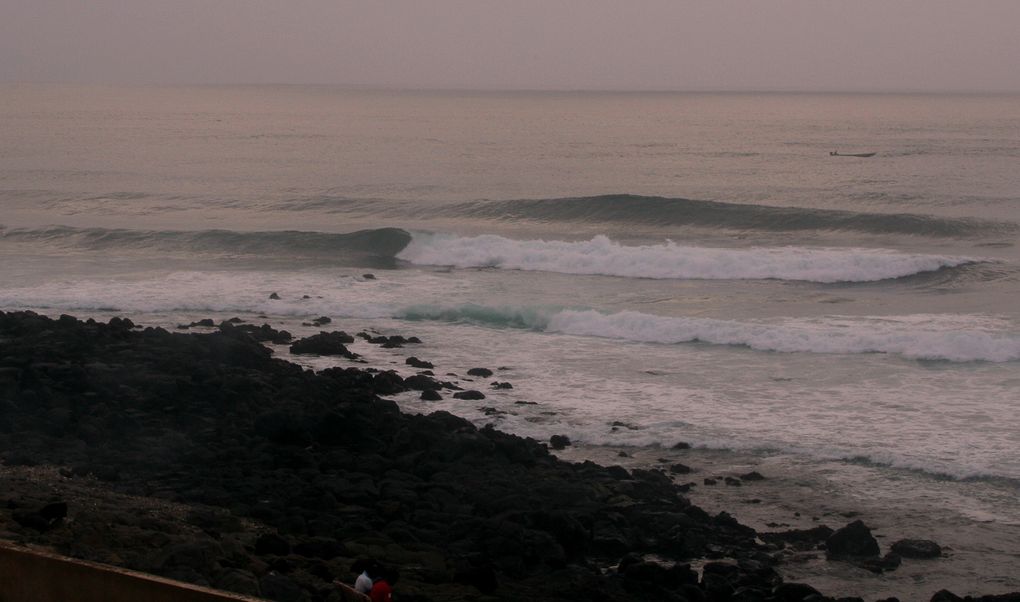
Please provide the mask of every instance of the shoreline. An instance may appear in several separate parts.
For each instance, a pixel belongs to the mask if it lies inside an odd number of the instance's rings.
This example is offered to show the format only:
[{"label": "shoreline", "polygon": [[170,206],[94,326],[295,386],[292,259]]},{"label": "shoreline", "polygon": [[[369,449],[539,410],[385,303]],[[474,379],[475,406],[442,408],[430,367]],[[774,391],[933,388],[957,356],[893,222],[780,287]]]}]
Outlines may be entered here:
[{"label": "shoreline", "polygon": [[[834,529],[858,518],[868,525],[884,553],[896,540],[921,537],[939,542],[944,552],[938,559],[905,559],[897,569],[877,574],[849,563],[826,561],[824,548],[790,551],[776,567],[786,580],[808,583],[831,596],[860,596],[868,600],[896,597],[902,600],[928,599],[936,590],[947,589],[961,595],[979,596],[988,591],[990,583],[999,583],[1002,591],[1014,590],[1017,577],[1011,573],[1014,557],[1006,551],[1018,532],[1017,525],[1001,525],[960,514],[938,499],[927,496],[927,514],[885,503],[882,498],[866,496],[858,487],[880,478],[878,466],[852,466],[853,481],[837,481],[836,474],[845,478],[848,468],[843,462],[819,463],[806,460],[793,461],[785,456],[763,457],[748,453],[707,449],[623,448],[608,446],[576,446],[555,452],[558,457],[571,461],[589,460],[605,465],[663,467],[679,461],[691,466],[693,472],[673,477],[677,483],[693,484],[685,495],[695,504],[712,513],[727,511],[743,524],[755,529],[760,535],[794,529],[805,530],[824,525]],[[765,479],[727,483],[726,477],[735,478],[756,471]],[[715,484],[706,486],[704,479],[715,480]],[[958,488],[966,488],[968,483],[955,483]],[[618,456],[622,449],[631,457]],[[999,567],[998,576],[992,567]]]},{"label": "shoreline", "polygon": [[[47,464],[49,484],[35,491],[22,480],[23,500],[10,499],[2,531],[76,555],[106,553],[101,533],[61,541],[62,529],[89,531],[86,512],[68,503],[67,515],[40,531],[17,520],[68,484],[96,493],[115,492],[183,504],[191,513],[159,521],[110,506],[113,522],[125,527],[109,557],[128,566],[247,593],[286,592],[277,599],[329,599],[328,576],[346,578],[344,563],[366,554],[402,567],[401,599],[587,599],[596,590],[608,599],[693,599],[695,588],[729,600],[741,586],[773,600],[784,587],[776,572],[784,547],[759,543],[757,532],[731,518],[741,509],[722,497],[708,513],[689,502],[698,500],[665,473],[636,465],[620,468],[557,461],[541,443],[482,428],[444,412],[423,418],[398,412],[395,403],[378,397],[405,390],[408,379],[370,369],[328,369],[316,374],[274,357],[244,329],[227,326],[220,333],[184,335],[151,328],[141,330],[119,317],[107,324],[0,311],[0,338],[21,355],[4,357],[2,391],[11,398],[0,434],[5,467],[0,473],[5,484],[17,484],[18,465]],[[174,521],[194,526],[191,540],[155,544]],[[549,591],[549,579],[566,576],[578,587]],[[285,554],[257,553],[267,537]],[[623,570],[601,571],[597,566],[626,558]],[[436,377],[415,382],[452,391]],[[631,555],[675,561],[673,569]],[[581,456],[586,449],[568,447],[560,456]],[[782,529],[807,528],[784,517]],[[538,491],[520,491],[522,478]],[[701,574],[683,567],[694,562]]]}]

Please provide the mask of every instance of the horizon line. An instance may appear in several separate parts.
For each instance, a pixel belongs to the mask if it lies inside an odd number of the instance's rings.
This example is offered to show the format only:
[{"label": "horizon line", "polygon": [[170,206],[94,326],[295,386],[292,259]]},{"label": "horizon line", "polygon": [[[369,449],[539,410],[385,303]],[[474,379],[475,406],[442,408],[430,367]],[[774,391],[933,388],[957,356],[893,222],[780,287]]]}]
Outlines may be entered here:
[{"label": "horizon line", "polygon": [[0,80],[0,86],[17,85],[67,85],[90,86],[164,87],[316,87],[372,91],[454,93],[508,93],[595,94],[599,93],[636,94],[845,94],[904,95],[1011,95],[1020,94],[1020,89],[993,89],[953,88],[943,89],[921,88],[865,88],[729,87],[702,87],[680,88],[656,87],[527,87],[440,85],[420,85],[373,83],[305,82],[198,82],[119,81],[31,80]]}]

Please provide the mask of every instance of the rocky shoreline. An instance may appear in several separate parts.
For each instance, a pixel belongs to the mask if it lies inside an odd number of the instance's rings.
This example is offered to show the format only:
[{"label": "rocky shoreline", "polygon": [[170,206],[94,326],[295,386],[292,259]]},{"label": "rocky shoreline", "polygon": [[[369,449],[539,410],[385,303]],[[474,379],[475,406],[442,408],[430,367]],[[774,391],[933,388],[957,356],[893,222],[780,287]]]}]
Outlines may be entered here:
[{"label": "rocky shoreline", "polygon": [[[893,570],[904,555],[934,552],[930,542],[913,542],[883,556],[863,523],[852,523],[841,529],[758,533],[723,511],[711,516],[685,498],[681,466],[662,471],[564,462],[551,455],[546,444],[481,427],[443,411],[424,416],[402,414],[385,396],[412,390],[425,395],[449,394],[460,385],[431,376],[424,360],[408,357],[408,365],[423,370],[410,378],[366,367],[332,368],[315,372],[273,357],[262,342],[288,343],[286,332],[228,321],[209,334],[174,333],[116,318],[104,323],[64,316],[54,319],[28,312],[0,312],[0,476],[3,487],[0,538],[49,547],[60,553],[280,601],[339,600],[333,579],[350,580],[349,567],[358,558],[371,558],[399,570],[399,600],[829,600],[808,585],[783,582],[776,568],[788,550],[823,546],[832,561],[853,562],[876,571]],[[333,332],[293,342],[298,353],[327,353],[358,360],[345,346],[351,335]],[[419,344],[415,338],[391,337],[369,342],[393,346]],[[1020,593],[967,599],[1020,600]],[[950,591],[940,591],[932,600],[958,600]]]}]

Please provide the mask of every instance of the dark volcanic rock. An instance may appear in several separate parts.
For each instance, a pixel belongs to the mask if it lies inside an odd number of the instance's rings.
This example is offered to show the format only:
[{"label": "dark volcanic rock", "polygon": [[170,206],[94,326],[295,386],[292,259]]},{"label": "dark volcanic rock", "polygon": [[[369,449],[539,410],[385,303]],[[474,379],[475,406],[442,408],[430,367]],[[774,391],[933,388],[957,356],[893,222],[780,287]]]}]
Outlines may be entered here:
[{"label": "dark volcanic rock", "polygon": [[437,391],[433,389],[426,389],[421,392],[420,399],[427,401],[439,401],[443,399],[442,395]]},{"label": "dark volcanic rock", "polygon": [[405,360],[405,364],[406,364],[415,368],[424,369],[430,370],[434,368],[433,364],[427,361],[421,360],[418,358],[413,356],[409,357]]},{"label": "dark volcanic rock", "polygon": [[903,539],[892,544],[891,551],[905,558],[920,559],[937,558],[941,556],[942,550],[938,544],[929,540]]},{"label": "dark volcanic rock", "polygon": [[485,399],[485,395],[479,391],[475,390],[467,390],[454,393],[453,397],[457,399],[468,400],[480,400]]},{"label": "dark volcanic rock", "polygon": [[476,367],[468,370],[467,374],[471,376],[483,377],[486,378],[492,376],[493,371],[489,369],[480,367]]},{"label": "dark volcanic rock", "polygon": [[[119,565],[277,600],[334,600],[333,578],[351,581],[347,568],[361,556],[401,568],[399,588],[404,600],[602,600],[769,600],[780,582],[755,532],[724,512],[711,516],[688,501],[666,472],[558,461],[542,443],[482,427],[446,412],[406,416],[393,401],[379,397],[429,384],[423,391],[451,388],[423,374],[404,379],[394,372],[337,367],[315,372],[277,358],[240,324],[202,335],[135,327],[127,321],[55,320],[29,312],[0,313],[0,450],[5,473],[53,474],[54,483],[4,477],[0,521],[17,539],[76,557]],[[705,564],[705,580],[697,583],[688,561],[734,559]],[[626,553],[635,555],[618,573],[598,568]],[[663,559],[661,567],[642,564],[651,557]],[[70,487],[82,498],[62,494]],[[838,550],[836,533],[827,541]]]},{"label": "dark volcanic rock", "polygon": [[242,324],[238,324],[228,321],[224,321],[219,327],[221,332],[230,336],[238,336],[242,333],[259,342],[268,342],[276,344],[285,344],[291,341],[293,337],[287,330],[276,330],[267,324],[257,327],[253,325]]},{"label": "dark volcanic rock", "polygon": [[556,450],[561,450],[571,445],[571,441],[567,436],[563,435],[553,435],[550,439],[550,447]]},{"label": "dark volcanic rock", "polygon": [[336,332],[322,333],[298,340],[289,347],[292,354],[309,354],[331,356],[341,356],[351,359],[359,357],[348,350],[345,344],[353,342],[353,337],[341,331]]},{"label": "dark volcanic rock", "polygon": [[828,559],[842,559],[850,557],[875,557],[879,555],[880,551],[877,541],[872,535],[870,529],[862,521],[857,520],[834,532],[826,541],[826,554]]}]

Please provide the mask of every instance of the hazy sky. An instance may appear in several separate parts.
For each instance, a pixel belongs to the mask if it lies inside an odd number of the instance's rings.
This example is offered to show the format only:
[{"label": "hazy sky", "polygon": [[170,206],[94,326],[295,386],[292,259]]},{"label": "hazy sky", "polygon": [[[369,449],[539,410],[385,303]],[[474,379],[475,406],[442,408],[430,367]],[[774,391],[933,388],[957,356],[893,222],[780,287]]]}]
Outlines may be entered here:
[{"label": "hazy sky", "polygon": [[319,83],[420,87],[597,89],[1020,90],[1020,0],[363,0],[0,0],[0,81],[60,81],[186,83]]}]

